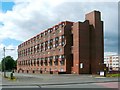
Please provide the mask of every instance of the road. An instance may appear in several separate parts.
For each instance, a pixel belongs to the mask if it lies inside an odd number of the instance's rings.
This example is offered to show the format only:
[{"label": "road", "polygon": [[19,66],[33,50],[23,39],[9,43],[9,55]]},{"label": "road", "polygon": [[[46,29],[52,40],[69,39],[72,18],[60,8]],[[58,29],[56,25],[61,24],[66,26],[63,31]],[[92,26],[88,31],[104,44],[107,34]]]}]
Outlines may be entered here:
[{"label": "road", "polygon": [[12,80],[2,78],[2,84],[2,88],[118,88],[118,78],[98,77],[97,77],[90,75],[67,75],[69,74],[65,75],[57,75],[41,74],[43,75],[37,74],[21,74],[15,73],[15,75],[17,78],[16,80],[10,81]]}]

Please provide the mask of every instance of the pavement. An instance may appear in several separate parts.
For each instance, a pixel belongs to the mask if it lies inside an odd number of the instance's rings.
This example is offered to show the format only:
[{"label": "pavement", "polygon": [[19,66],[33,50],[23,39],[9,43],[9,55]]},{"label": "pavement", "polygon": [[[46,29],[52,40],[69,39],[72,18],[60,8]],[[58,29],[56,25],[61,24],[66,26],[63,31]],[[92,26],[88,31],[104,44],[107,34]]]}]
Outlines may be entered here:
[{"label": "pavement", "polygon": [[41,74],[28,74],[16,73],[14,74],[17,79],[15,80],[11,80],[3,78],[2,79],[2,85],[1,83],[2,88],[119,88],[118,81],[118,77],[115,78],[111,77],[98,77],[90,75],[77,75],[69,74],[57,75]]}]

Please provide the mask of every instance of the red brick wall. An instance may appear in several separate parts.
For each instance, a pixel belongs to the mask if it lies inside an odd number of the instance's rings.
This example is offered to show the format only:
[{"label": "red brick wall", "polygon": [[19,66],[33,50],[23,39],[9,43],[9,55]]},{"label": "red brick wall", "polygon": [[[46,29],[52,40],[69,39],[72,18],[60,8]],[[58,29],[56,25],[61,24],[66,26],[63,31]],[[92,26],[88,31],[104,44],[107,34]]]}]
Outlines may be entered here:
[{"label": "red brick wall", "polygon": [[73,26],[73,73],[78,74],[80,73],[79,66],[80,68],[79,62],[80,64],[80,54],[79,49],[80,45],[80,41],[79,36],[80,38],[79,32],[80,34],[79,26],[80,28],[79,23],[74,23]]},{"label": "red brick wall", "polygon": [[104,52],[103,37],[103,22],[101,20],[100,12],[99,11],[95,11],[93,12],[92,12],[88,14],[86,14],[86,20],[89,20],[90,24],[90,34],[91,32],[90,36],[90,40],[91,46],[90,50],[91,52],[90,51],[91,56],[90,54],[91,58],[91,71],[92,73],[96,73],[96,72],[100,71],[100,67],[102,67],[100,65],[104,66],[103,65],[104,56]]},{"label": "red brick wall", "polygon": [[[18,57],[18,62],[23,60],[26,61],[32,60],[43,57],[42,58],[58,55],[65,55],[65,65],[61,66],[59,61],[57,66],[53,65],[53,66],[46,65],[48,66],[40,66],[36,65],[31,66],[27,65],[17,65],[17,70],[21,69],[20,71],[24,70],[24,73],[27,73],[27,69],[30,73],[34,73],[32,72],[35,71],[35,73],[40,73],[40,69],[42,68],[43,72],[41,73],[50,73],[49,70],[51,68],[53,72],[56,67],[58,71],[59,72],[54,72],[52,73],[56,73],[60,72],[60,69],[63,68],[65,73],[74,73],[78,74],[87,73],[96,73],[101,70],[103,70],[104,64],[103,66],[104,54],[104,45],[103,37],[104,39],[103,32],[103,23],[101,20],[101,16],[99,11],[93,11],[93,12],[86,14],[85,21],[83,22],[68,22],[70,21],[61,22],[60,24],[61,26],[61,23],[64,23],[64,26],[58,28],[62,30],[62,32],[56,33],[56,31],[52,32],[52,33],[49,38],[49,34],[44,38],[40,38],[38,39],[43,41],[41,42],[44,42],[59,36],[64,35],[65,37],[65,45],[63,46],[59,46],[50,50],[46,50],[50,53],[48,54],[42,54],[47,51],[45,51],[40,53],[38,52],[33,52],[33,53],[26,56],[24,56]],[[20,45],[18,48],[18,52],[20,52],[20,51],[28,48],[29,47],[34,46],[40,44],[40,42],[32,43],[34,42],[32,42],[20,48]],[[80,63],[83,63],[83,68],[80,68]],[[30,40],[35,38],[39,35],[39,34],[34,37],[30,39]],[[59,49],[63,49],[61,53]],[[47,71],[43,71],[46,67]],[[53,28],[57,26],[59,26],[59,25],[55,25]],[[29,40],[25,42],[23,43],[25,43],[29,41]],[[46,32],[47,30],[43,31]],[[73,33],[73,38],[72,36]],[[53,44],[55,43],[54,41]],[[53,60],[52,62],[54,63]],[[73,42],[73,46],[72,44]],[[72,56],[73,54],[73,58]],[[37,60],[36,61],[37,63]]]}]

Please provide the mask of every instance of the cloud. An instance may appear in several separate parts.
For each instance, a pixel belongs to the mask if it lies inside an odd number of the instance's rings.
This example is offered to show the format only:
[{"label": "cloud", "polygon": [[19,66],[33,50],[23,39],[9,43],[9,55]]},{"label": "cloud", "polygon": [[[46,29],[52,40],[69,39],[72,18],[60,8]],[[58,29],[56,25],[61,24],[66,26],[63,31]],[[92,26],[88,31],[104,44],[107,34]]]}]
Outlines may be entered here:
[{"label": "cloud", "polygon": [[84,2],[79,2],[79,0],[70,0],[72,1],[66,0],[33,0],[13,0],[15,4],[12,11],[9,11],[5,13],[0,12],[0,22],[1,22],[5,25],[1,26],[0,27],[0,43],[2,40],[6,40],[4,39],[9,38],[17,40],[24,41],[30,38],[44,30],[45,30],[62,21],[66,20],[75,21],[75,22],[80,21],[84,21],[85,16],[84,15],[89,12],[95,10],[95,9],[101,11],[102,17],[103,22],[104,20],[104,25],[105,45],[105,50],[106,52],[110,50],[116,52],[116,48],[115,47],[113,48],[112,46],[116,46],[117,44],[117,35],[118,27],[117,29],[118,23],[117,24],[118,16],[117,11],[118,13],[117,7],[117,3],[115,3],[116,0],[113,2],[105,2],[102,0],[97,1],[99,2],[95,2],[95,0],[87,0]]},{"label": "cloud", "polygon": [[[1,30],[0,34],[0,38],[1,40],[7,37],[14,39],[20,40],[23,41],[29,38],[38,33],[44,29],[46,29],[51,26],[52,26],[55,19],[54,17],[54,13],[50,12],[53,10],[51,8],[55,6],[57,6],[55,5],[60,2],[56,2],[56,0],[54,0],[54,3],[42,1],[43,0],[36,0],[33,2],[32,0],[28,0],[25,2],[18,2],[15,0],[15,6],[13,7],[13,11],[9,11],[6,13],[0,13],[0,22],[1,20],[4,24],[4,26],[0,28]],[[4,33],[6,34],[3,34]]]},{"label": "cloud", "polygon": [[[108,22],[108,19],[111,19],[111,21],[115,21],[114,14],[110,14],[113,16],[107,17],[110,13],[111,11],[117,15],[116,10],[113,8],[109,8],[109,6],[116,7],[114,6],[106,3],[102,3],[98,5],[98,3],[89,3],[89,6],[88,3],[74,2],[67,2],[69,0],[64,0],[66,1],[66,4],[63,0],[59,1],[59,2],[55,0],[51,2],[50,0],[43,0],[45,1],[40,0],[36,0],[33,2],[32,0],[28,0],[24,2],[18,2],[18,0],[14,0],[15,4],[14,8],[13,6],[13,11],[9,11],[6,13],[0,13],[1,17],[0,16],[0,21],[4,22],[4,26],[1,28],[0,39],[3,39],[9,36],[10,38],[15,39],[13,38],[23,41],[29,38],[43,30],[48,28],[57,23],[64,20],[68,20],[77,21],[81,19],[83,20],[84,18],[84,14],[91,11],[95,9],[97,9],[104,12],[102,12],[104,16],[103,19],[106,19],[105,27],[107,28],[107,25],[109,25],[108,31],[112,29],[114,28],[112,24],[111,26],[112,23]],[[2,34],[5,32],[6,32],[6,34]],[[113,29],[112,33],[114,31]],[[18,34],[21,33],[21,35]],[[109,29],[110,27],[111,29]]]},{"label": "cloud", "polygon": [[114,52],[106,52],[105,51],[104,56],[114,55],[118,55],[118,53]]},{"label": "cloud", "polygon": [[[7,45],[1,44],[0,45],[0,53],[1,51],[0,55],[0,59],[1,61],[3,57],[4,59],[4,54],[3,47],[5,47],[5,56],[9,56],[13,57],[14,60],[17,60],[18,55],[17,57],[17,46],[11,45],[5,46]],[[15,50],[10,50],[10,49],[14,49]]]}]

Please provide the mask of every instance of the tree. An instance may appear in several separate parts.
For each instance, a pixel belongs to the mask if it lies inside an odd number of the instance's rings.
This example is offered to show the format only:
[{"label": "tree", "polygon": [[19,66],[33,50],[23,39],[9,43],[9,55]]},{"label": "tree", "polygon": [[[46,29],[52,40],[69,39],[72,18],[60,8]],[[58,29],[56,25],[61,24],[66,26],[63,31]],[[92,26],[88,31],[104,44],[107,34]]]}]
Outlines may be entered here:
[{"label": "tree", "polygon": [[0,61],[0,72],[2,69],[2,65]]},{"label": "tree", "polygon": [[8,56],[2,59],[2,71],[6,70],[10,71],[14,69],[16,66],[16,61],[10,56]]}]

